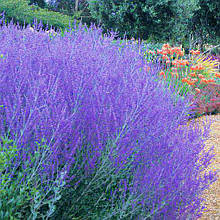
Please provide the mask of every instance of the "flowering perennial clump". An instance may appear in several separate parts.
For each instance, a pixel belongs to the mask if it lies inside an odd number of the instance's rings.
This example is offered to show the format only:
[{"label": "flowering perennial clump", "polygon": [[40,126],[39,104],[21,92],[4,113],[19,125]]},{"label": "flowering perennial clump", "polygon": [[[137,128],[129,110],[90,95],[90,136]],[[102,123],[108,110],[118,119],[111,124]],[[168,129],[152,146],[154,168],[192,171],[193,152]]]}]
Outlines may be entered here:
[{"label": "flowering perennial clump", "polygon": [[[147,51],[148,57],[156,54],[159,55],[164,66],[163,70],[160,71],[159,75],[163,77],[168,83],[168,85],[173,84],[178,88],[180,96],[184,96],[188,94],[194,94],[193,105],[195,110],[198,112],[198,109],[201,109],[201,103],[200,98],[205,99],[205,105],[212,106],[216,106],[217,110],[220,106],[220,95],[219,86],[215,86],[216,89],[209,91],[209,84],[215,83],[216,85],[220,85],[220,81],[219,80],[220,76],[219,69],[219,61],[216,59],[202,55],[201,55],[199,50],[191,50],[190,53],[191,56],[187,59],[183,59],[184,55],[185,57],[184,49],[180,47],[172,47],[168,44],[164,44],[161,50],[157,49],[157,51]],[[205,96],[201,96],[203,91],[207,91],[206,92]],[[153,61],[156,57],[152,57]]]},{"label": "flowering perennial clump", "polygon": [[[0,136],[4,137],[1,142],[1,152],[14,148],[14,152],[0,171],[0,180],[1,184],[0,199],[3,210],[18,219],[38,218],[70,219],[74,218],[85,219],[163,219],[185,219],[189,216],[199,217],[203,208],[201,194],[216,178],[216,172],[201,173],[208,165],[214,155],[212,150],[200,157],[200,153],[204,148],[204,143],[210,124],[205,126],[204,132],[197,127],[182,128],[178,127],[189,119],[185,114],[191,111],[189,98],[181,99],[161,82],[156,80],[161,68],[159,63],[148,63],[139,53],[139,49],[125,44],[120,48],[112,43],[115,33],[103,36],[100,28],[93,26],[86,29],[81,26],[71,32],[65,32],[63,38],[58,35],[52,39],[41,31],[37,34],[10,24],[0,27],[0,52],[4,57],[0,62]],[[9,201],[19,201],[7,206]],[[176,53],[181,51],[175,48]]]}]

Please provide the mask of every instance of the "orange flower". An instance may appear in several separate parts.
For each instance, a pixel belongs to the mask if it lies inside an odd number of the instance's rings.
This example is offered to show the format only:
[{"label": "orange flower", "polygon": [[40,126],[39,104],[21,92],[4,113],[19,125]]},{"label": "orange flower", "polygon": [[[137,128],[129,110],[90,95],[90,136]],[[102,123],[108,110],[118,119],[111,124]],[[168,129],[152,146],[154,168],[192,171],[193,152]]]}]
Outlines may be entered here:
[{"label": "orange flower", "polygon": [[206,83],[207,85],[208,81],[205,79],[201,79],[200,83]]},{"label": "orange flower", "polygon": [[173,62],[172,60],[172,65],[177,66],[175,67],[179,66],[179,62],[176,58]]},{"label": "orange flower", "polygon": [[200,64],[190,67],[191,70],[203,70],[205,68]]},{"label": "orange flower", "polygon": [[162,56],[162,59],[165,60],[165,59],[168,60],[170,58],[166,55]]},{"label": "orange flower", "polygon": [[158,74],[161,75],[165,75],[165,73],[166,72],[162,71]]},{"label": "orange flower", "polygon": [[201,74],[198,74],[198,76],[201,80],[202,79],[205,77]]},{"label": "orange flower", "polygon": [[192,76],[190,77],[196,77],[196,74],[194,72],[188,75]]},{"label": "orange flower", "polygon": [[175,49],[173,48],[172,47],[170,51],[172,55],[174,52],[175,54]]},{"label": "orange flower", "polygon": [[215,73],[215,77],[220,78],[220,73]]},{"label": "orange flower", "polygon": [[183,59],[179,60],[180,65],[184,66],[188,64],[189,66],[189,61],[187,60],[181,60]]},{"label": "orange flower", "polygon": [[188,80],[187,83],[189,85],[194,85],[196,83],[194,81]]},{"label": "orange flower", "polygon": [[187,78],[183,78],[182,81],[183,82],[187,82],[188,81]]},{"label": "orange flower", "polygon": [[184,52],[182,51],[181,51],[177,54],[180,56],[184,56]]},{"label": "orange flower", "polygon": [[192,70],[196,70],[197,69],[196,66],[191,66],[190,69]]},{"label": "orange flower", "polygon": [[195,85],[195,81],[190,81],[190,84],[188,85]]},{"label": "orange flower", "polygon": [[167,55],[169,53],[165,50],[162,50],[161,53],[163,55]]},{"label": "orange flower", "polygon": [[157,49],[157,53],[160,54],[162,54],[162,50]]},{"label": "orange flower", "polygon": [[210,82],[208,83],[215,82],[215,80],[214,79],[210,79],[206,81]]},{"label": "orange flower", "polygon": [[202,65],[198,64],[197,66],[197,70],[203,70],[204,68]]},{"label": "orange flower", "polygon": [[185,60],[185,65],[189,65],[189,61],[187,60]]},{"label": "orange flower", "polygon": [[167,42],[167,44],[163,44],[163,46],[161,47],[166,48],[170,48],[170,46]]},{"label": "orange flower", "polygon": [[181,52],[181,48],[179,47],[175,47],[173,48],[172,48],[175,53],[177,53]]},{"label": "orange flower", "polygon": [[202,92],[199,90],[201,89],[196,88],[195,87],[195,91],[198,93]]},{"label": "orange flower", "polygon": [[168,54],[172,55],[173,53],[172,49],[169,49],[167,50]]}]

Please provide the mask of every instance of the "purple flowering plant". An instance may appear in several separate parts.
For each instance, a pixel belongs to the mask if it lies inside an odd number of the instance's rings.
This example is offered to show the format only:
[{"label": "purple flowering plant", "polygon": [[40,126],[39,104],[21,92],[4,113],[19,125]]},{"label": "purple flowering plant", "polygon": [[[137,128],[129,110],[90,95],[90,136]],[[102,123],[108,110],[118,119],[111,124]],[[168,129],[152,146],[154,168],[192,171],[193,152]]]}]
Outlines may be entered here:
[{"label": "purple flowering plant", "polygon": [[[18,219],[26,217],[50,217],[54,219],[86,218],[91,219],[184,219],[188,216],[199,217],[203,208],[201,194],[216,178],[216,171],[202,174],[214,156],[213,149],[201,157],[205,141],[208,137],[211,122],[205,126],[204,132],[198,127],[179,128],[188,120],[187,114],[191,111],[189,98],[179,99],[174,90],[166,88],[164,84],[156,79],[161,68],[159,64],[147,62],[137,47],[127,44],[120,46],[112,42],[117,34],[112,32],[103,37],[101,28],[92,25],[88,28],[80,25],[71,32],[65,31],[63,36],[57,35],[51,38],[41,30],[34,32],[28,28],[24,29],[11,23],[0,27],[0,53],[4,54],[5,59],[0,59],[0,105],[0,136],[12,141],[17,153],[9,159],[4,168],[0,170],[0,179],[4,193],[6,188],[10,188],[11,199],[17,200],[18,189],[23,189],[25,197],[24,203],[18,203],[16,212],[9,210]],[[1,202],[3,199],[5,194],[0,194]],[[5,176],[11,177],[6,181]]]}]

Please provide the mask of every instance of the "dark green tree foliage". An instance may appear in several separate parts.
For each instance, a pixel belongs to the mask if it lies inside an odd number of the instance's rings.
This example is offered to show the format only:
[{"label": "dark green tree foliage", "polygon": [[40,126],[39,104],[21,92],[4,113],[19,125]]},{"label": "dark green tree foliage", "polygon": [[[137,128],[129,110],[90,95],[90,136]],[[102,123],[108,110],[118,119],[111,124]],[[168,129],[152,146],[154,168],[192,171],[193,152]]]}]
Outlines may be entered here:
[{"label": "dark green tree foliage", "polygon": [[50,7],[54,10],[58,12],[60,12],[64,14],[71,15],[75,14],[74,13],[75,5],[75,0],[57,0],[53,5],[53,7]]},{"label": "dark green tree foliage", "polygon": [[176,0],[176,12],[175,17],[171,31],[172,31],[172,41],[177,43],[178,44],[183,44],[184,48],[188,45],[188,42],[191,34],[189,26],[190,26],[191,22],[192,19],[196,10],[199,9],[198,0]]},{"label": "dark green tree foliage", "polygon": [[174,0],[120,0],[122,1],[114,0],[103,0],[101,1],[89,1],[89,6],[91,13],[92,17],[98,21],[103,27],[105,31],[108,29],[118,30],[120,37],[124,37],[125,32],[128,38],[136,37],[135,38],[147,39],[152,35],[155,39],[166,40],[170,38],[171,28],[174,22],[176,11],[176,5]]},{"label": "dark green tree foliage", "polygon": [[45,8],[46,4],[44,0],[30,0],[30,4],[29,2],[30,5],[34,4],[42,8]]},{"label": "dark green tree foliage", "polygon": [[199,7],[194,13],[194,15],[191,21],[190,28],[194,36],[199,39],[199,43],[202,45],[205,43],[209,42],[214,43],[219,43],[220,33],[220,1],[218,0],[199,0],[199,4],[198,2]]}]

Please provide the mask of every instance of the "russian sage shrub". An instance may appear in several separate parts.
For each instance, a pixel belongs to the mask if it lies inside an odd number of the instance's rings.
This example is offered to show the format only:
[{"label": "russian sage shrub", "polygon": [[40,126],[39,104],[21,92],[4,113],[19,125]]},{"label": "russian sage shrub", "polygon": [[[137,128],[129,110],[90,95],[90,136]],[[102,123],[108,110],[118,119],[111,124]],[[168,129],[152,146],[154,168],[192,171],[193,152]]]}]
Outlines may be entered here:
[{"label": "russian sage shrub", "polygon": [[60,193],[62,188],[65,184],[61,176],[55,179],[52,183],[48,184],[47,180],[37,173],[43,168],[41,162],[47,157],[48,153],[48,146],[43,138],[40,143],[36,142],[35,144],[37,147],[34,155],[29,154],[30,160],[25,160],[21,161],[19,169],[14,169],[13,163],[18,155],[18,149],[13,140],[7,139],[9,137],[5,136],[1,137],[0,158],[0,163],[1,167],[0,172],[0,219],[36,219],[40,217],[43,219],[50,217],[54,213],[55,209],[55,204],[61,197]]},{"label": "russian sage shrub", "polygon": [[[131,45],[122,45],[120,48],[112,42],[116,36],[114,32],[104,36],[101,29],[92,25],[88,28],[79,25],[77,29],[67,32],[62,36],[57,35],[52,39],[41,30],[37,33],[11,25],[3,25],[0,32],[1,52],[5,58],[0,60],[0,105],[4,105],[0,110],[0,133],[3,137],[6,133],[13,140],[18,150],[18,154],[11,165],[11,169],[18,170],[22,168],[21,162],[30,163],[30,167],[34,169],[30,155],[34,155],[37,150],[35,142],[43,138],[47,141],[48,153],[46,158],[41,157],[38,175],[48,187],[58,178],[62,176],[66,188],[61,191],[61,197],[56,203],[57,207],[52,218],[57,219],[87,218],[92,219],[138,219],[184,219],[188,216],[198,217],[203,209],[201,194],[216,178],[216,173],[212,172],[202,174],[214,155],[212,149],[207,153],[201,156],[205,140],[208,136],[210,123],[205,126],[204,132],[197,127],[179,128],[180,124],[184,124],[188,119],[187,114],[190,110],[188,98],[182,100],[177,98],[171,89],[167,89],[161,82],[156,80],[160,68],[159,64],[147,63],[136,47]],[[23,175],[28,175],[28,170],[23,166]]]}]

